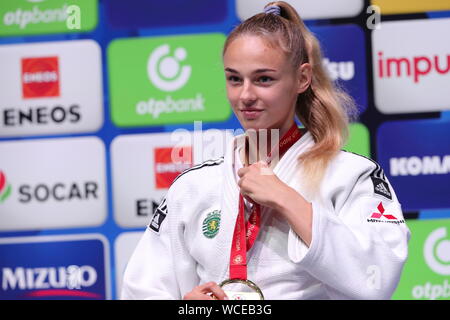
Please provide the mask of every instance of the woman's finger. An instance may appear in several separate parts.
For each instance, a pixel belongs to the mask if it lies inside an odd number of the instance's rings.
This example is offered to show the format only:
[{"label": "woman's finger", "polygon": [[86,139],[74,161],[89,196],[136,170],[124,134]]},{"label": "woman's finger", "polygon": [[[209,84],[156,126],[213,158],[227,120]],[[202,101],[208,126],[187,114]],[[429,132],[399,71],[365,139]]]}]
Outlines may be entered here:
[{"label": "woman's finger", "polygon": [[225,293],[223,289],[219,286],[216,283],[209,288],[211,291],[214,297],[218,300],[228,300],[228,298]]}]

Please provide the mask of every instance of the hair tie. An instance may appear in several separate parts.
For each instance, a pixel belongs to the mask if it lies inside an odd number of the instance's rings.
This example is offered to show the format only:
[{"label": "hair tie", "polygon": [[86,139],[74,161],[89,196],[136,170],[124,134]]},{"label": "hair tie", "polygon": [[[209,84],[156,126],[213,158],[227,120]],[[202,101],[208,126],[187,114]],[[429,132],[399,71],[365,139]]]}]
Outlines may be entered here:
[{"label": "hair tie", "polygon": [[274,14],[280,16],[280,12],[281,10],[279,6],[275,5],[270,5],[272,6],[268,6],[264,8],[264,13],[269,14]]}]

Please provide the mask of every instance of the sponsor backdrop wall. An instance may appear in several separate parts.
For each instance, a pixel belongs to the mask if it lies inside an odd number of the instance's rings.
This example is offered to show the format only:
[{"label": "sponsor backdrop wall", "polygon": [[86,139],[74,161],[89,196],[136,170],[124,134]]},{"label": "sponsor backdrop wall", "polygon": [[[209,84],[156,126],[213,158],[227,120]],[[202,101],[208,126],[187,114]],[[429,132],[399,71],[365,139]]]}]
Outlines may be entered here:
[{"label": "sponsor backdrop wall", "polygon": [[[181,171],[207,159],[221,157],[225,143],[241,129],[226,100],[221,51],[226,36],[237,23],[260,11],[266,0],[170,0],[164,1],[122,0],[1,0],[0,8],[0,299],[119,299],[122,275],[131,253],[171,182]],[[412,233],[409,259],[394,299],[450,299],[450,86],[450,1],[391,0],[291,0],[323,45],[323,62],[332,78],[353,96],[360,112],[359,120],[352,124],[350,141],[345,148],[378,161],[396,190]],[[371,5],[381,7],[381,22],[374,9]]]}]

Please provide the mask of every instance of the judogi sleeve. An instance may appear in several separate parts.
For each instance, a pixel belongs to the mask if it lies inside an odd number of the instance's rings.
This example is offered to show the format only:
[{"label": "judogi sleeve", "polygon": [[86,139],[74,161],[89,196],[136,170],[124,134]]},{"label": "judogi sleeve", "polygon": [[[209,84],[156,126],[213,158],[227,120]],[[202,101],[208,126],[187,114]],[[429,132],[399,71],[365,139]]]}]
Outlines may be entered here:
[{"label": "judogi sleeve", "polygon": [[191,290],[197,285],[199,280],[195,271],[195,264],[188,254],[180,252],[186,246],[182,239],[183,235],[182,226],[177,218],[176,212],[171,212],[172,208],[172,204],[171,189],[155,211],[152,219],[131,257],[127,265],[123,281],[122,295],[120,299],[162,299],[166,300],[181,299],[185,293]]},{"label": "judogi sleeve", "polygon": [[331,299],[390,299],[398,284],[403,266],[407,258],[410,233],[404,221],[401,206],[392,188],[379,165],[364,159],[364,167],[358,159],[352,170],[346,170],[332,175],[325,183],[336,186],[326,188],[321,200],[312,201],[313,220],[312,225],[312,240],[309,249],[291,228],[289,235],[288,250],[290,259],[301,266],[322,283]]}]

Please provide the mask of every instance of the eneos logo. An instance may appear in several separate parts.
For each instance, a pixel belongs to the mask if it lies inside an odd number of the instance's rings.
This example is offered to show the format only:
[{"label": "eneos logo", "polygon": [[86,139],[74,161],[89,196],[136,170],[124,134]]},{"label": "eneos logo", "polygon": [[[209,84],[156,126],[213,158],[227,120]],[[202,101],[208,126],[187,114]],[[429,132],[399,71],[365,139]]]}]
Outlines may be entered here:
[{"label": "eneos logo", "polygon": [[11,192],[11,185],[7,182],[5,174],[0,169],[0,204],[3,202],[10,196]]},{"label": "eneos logo", "polygon": [[88,40],[66,41],[0,45],[0,83],[2,83],[2,96],[0,102],[0,136],[17,136],[70,133],[84,132],[98,130],[103,122],[103,100],[101,66],[101,49],[96,41]]},{"label": "eneos logo", "polygon": [[208,34],[202,35],[167,37],[160,37],[114,40],[108,48],[108,64],[110,78],[111,110],[112,119],[115,124],[122,127],[133,126],[178,124],[199,121],[225,121],[231,114],[231,109],[228,104],[225,93],[225,80],[223,76],[223,68],[221,60],[221,52],[225,38],[223,34]]},{"label": "eneos logo", "polygon": [[114,217],[118,225],[125,228],[144,227],[149,224],[150,219],[176,177],[185,170],[211,159],[220,159],[223,155],[226,147],[233,138],[232,130],[215,130],[195,131],[179,130],[175,132],[120,135],[112,140],[110,150],[114,213]]},{"label": "eneos logo", "polygon": [[177,48],[174,53],[174,56],[167,56],[170,51],[170,47],[167,43],[153,50],[149,58],[147,68],[150,81],[160,90],[171,92],[179,89],[185,85],[191,74],[191,66],[184,66],[180,68],[180,62],[186,59],[187,53],[184,48]]},{"label": "eneos logo", "polygon": [[60,95],[59,76],[59,72],[58,57],[45,57],[41,58],[22,58],[22,88],[23,98],[57,97]]},{"label": "eneos logo", "polygon": [[155,185],[157,189],[165,189],[169,188],[174,179],[182,172],[187,169],[191,167],[193,162],[192,157],[192,149],[189,145],[184,147],[160,147],[154,149],[155,180]]}]

